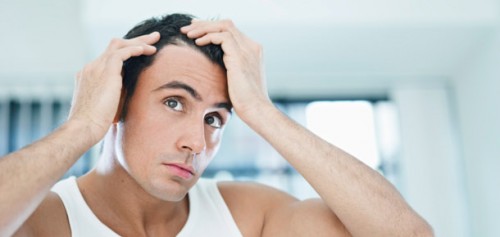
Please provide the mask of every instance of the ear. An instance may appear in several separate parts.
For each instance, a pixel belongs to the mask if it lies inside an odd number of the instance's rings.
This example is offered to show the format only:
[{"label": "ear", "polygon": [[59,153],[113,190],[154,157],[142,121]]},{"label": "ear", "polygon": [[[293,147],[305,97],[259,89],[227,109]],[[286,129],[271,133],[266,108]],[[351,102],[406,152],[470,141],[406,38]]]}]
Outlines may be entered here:
[{"label": "ear", "polygon": [[124,109],[126,97],[127,97],[127,91],[124,89],[126,88],[122,88],[119,104],[117,110],[117,111],[113,120],[113,124],[115,124],[119,122],[120,120]]}]

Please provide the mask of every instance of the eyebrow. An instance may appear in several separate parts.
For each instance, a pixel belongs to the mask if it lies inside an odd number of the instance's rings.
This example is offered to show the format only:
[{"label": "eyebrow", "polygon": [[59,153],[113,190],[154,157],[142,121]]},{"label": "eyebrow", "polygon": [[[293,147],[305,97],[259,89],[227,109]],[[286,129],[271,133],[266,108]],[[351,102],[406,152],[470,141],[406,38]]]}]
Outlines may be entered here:
[{"label": "eyebrow", "polygon": [[199,101],[201,101],[203,100],[199,94],[194,88],[187,84],[177,81],[172,81],[161,86],[154,90],[155,91],[157,91],[163,89],[182,89],[189,93],[192,97]]},{"label": "eyebrow", "polygon": [[[177,81],[174,81],[167,83],[159,87],[152,91],[158,91],[164,89],[180,89],[184,90],[190,94],[193,98],[199,101],[202,101],[203,99],[195,89],[189,85],[182,82]],[[229,102],[220,102],[222,103],[217,103],[215,104],[215,108],[221,108],[225,109],[230,113],[232,113],[232,104]]]},{"label": "eyebrow", "polygon": [[221,108],[226,109],[231,115],[232,113],[232,108],[233,108],[231,103],[225,102],[221,102],[223,103],[218,103],[214,106],[217,108]]}]

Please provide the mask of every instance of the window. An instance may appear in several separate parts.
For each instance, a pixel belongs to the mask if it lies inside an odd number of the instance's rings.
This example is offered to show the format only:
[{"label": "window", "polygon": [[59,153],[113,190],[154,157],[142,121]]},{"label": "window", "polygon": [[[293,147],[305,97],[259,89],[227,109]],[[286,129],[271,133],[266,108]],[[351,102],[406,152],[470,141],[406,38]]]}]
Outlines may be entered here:
[{"label": "window", "polygon": [[[356,157],[369,166],[379,171],[392,181],[397,181],[397,167],[395,159],[399,145],[397,115],[393,103],[386,101],[351,100],[353,101],[319,101],[280,103],[276,105],[290,117],[330,143],[334,144]],[[233,120],[228,124],[219,153],[204,173],[204,177],[214,177],[218,179],[251,180],[267,184],[288,192],[302,199],[313,197],[317,197],[317,193],[310,186],[274,149],[242,122],[237,116],[233,116]]]},{"label": "window", "polygon": [[374,114],[373,107],[371,103],[367,101],[322,101],[309,103],[306,108],[307,127],[316,134],[327,141],[341,148],[359,159],[372,168],[377,169],[381,164],[376,142]]},{"label": "window", "polygon": [[[70,107],[70,103],[68,99],[56,98],[38,98],[22,97],[18,98],[12,97],[0,101],[0,156],[4,155],[19,149],[46,135],[62,123],[66,118]],[[87,172],[93,165],[93,158],[97,148],[93,148],[83,155],[83,157],[77,161],[65,175],[65,177],[72,176],[80,176]]]}]

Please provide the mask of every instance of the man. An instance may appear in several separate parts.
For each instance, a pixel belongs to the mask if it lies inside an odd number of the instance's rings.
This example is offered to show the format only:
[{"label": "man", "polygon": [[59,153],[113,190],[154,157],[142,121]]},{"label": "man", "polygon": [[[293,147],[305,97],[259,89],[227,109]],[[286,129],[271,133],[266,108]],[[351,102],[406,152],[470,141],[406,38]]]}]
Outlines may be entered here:
[{"label": "man", "polygon": [[[72,106],[68,119],[61,127],[43,139],[0,160],[0,227],[2,236],[275,236],[432,236],[432,231],[428,224],[409,207],[395,189],[380,175],[340,149],[324,141],[289,119],[273,106],[267,94],[262,67],[262,48],[244,35],[229,21],[207,21],[193,20],[190,16],[175,14],[144,22],[130,31],[125,39],[114,39],[100,57],[84,67],[77,77]],[[224,127],[233,109],[243,121],[264,138],[307,179],[320,195],[322,199],[300,201],[287,194],[259,184],[228,182],[216,183],[198,179],[217,151]],[[101,157],[95,169],[80,178],[61,181],[50,191],[57,181],[82,154],[104,137],[104,145]]]}]

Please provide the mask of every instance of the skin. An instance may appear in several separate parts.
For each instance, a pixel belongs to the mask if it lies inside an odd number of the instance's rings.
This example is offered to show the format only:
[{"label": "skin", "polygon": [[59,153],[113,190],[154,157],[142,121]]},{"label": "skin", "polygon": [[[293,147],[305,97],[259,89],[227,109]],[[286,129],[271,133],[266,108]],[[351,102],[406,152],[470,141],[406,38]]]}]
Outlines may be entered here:
[{"label": "skin", "polygon": [[[78,180],[79,187],[88,204],[100,220],[120,235],[129,236],[173,236],[181,230],[187,219],[188,212],[186,194],[212,159],[220,143],[224,124],[230,117],[229,111],[222,106],[230,100],[239,117],[267,141],[304,176],[320,195],[321,199],[300,201],[283,192],[259,184],[226,182],[218,183],[219,189],[243,236],[432,236],[432,228],[410,208],[392,185],[377,173],[337,147],[324,141],[285,116],[273,106],[267,94],[262,66],[262,47],[238,31],[231,21],[193,21],[192,25],[182,28],[182,32],[195,39],[198,45],[220,44],[224,52],[225,72],[198,52],[186,46],[168,46],[160,50],[153,65],[142,73],[123,122],[117,120],[121,91],[121,68],[123,61],[132,56],[157,52],[151,45],[160,37],[155,33],[130,40],[114,40],[100,58],[86,66],[78,76],[72,108],[68,121],[52,134],[31,146],[8,155],[0,161],[0,192],[7,194],[0,197],[1,210],[8,210],[0,215],[0,235],[33,236],[68,236],[70,232],[64,208],[56,194],[49,192],[50,188],[81,154],[106,135],[104,151],[96,168]],[[178,172],[175,166],[183,165],[194,170],[192,177]],[[117,193],[128,193],[131,195],[113,195]],[[186,85],[197,93],[188,90]]]}]

